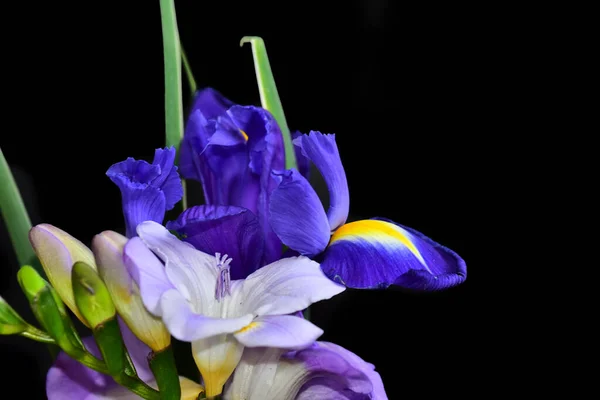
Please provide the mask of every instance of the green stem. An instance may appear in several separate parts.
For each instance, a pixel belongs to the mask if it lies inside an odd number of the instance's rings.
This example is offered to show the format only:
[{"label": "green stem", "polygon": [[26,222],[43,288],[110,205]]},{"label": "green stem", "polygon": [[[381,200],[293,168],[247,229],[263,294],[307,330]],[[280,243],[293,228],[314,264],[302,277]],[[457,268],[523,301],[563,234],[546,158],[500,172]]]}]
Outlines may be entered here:
[{"label": "green stem", "polygon": [[[160,0],[161,19],[163,40],[164,60],[165,94],[165,132],[166,146],[174,146],[178,155],[181,141],[183,137],[183,110],[182,93],[181,55],[180,44],[174,2],[174,0]],[[183,187],[182,207],[184,211],[187,207],[185,181],[182,181]]]},{"label": "green stem", "polygon": [[[159,400],[160,396],[158,392],[139,379],[131,367],[118,323],[117,318],[112,318],[94,328],[93,332],[97,345],[101,352],[109,374],[114,378],[116,382],[126,387],[133,392],[146,399]],[[128,370],[133,376],[127,374]]]},{"label": "green stem", "polygon": [[285,163],[286,169],[294,168],[297,169],[294,147],[289,129],[286,120],[271,68],[263,38],[251,36],[246,36],[241,39],[240,45],[247,43],[251,44],[254,63],[257,80],[262,107],[271,112],[278,124],[282,133],[285,151]]},{"label": "green stem", "polygon": [[161,351],[151,353],[148,359],[150,367],[156,379],[159,391],[163,400],[179,400],[181,397],[181,389],[173,351],[171,345]]},{"label": "green stem", "polygon": [[20,265],[37,265],[37,259],[29,240],[29,231],[32,226],[25,206],[9,166],[0,148],[0,211],[5,223]]},{"label": "green stem", "polygon": [[191,95],[193,97],[197,89],[197,85],[188,59],[183,47],[180,45],[181,54],[184,68],[190,89]]}]

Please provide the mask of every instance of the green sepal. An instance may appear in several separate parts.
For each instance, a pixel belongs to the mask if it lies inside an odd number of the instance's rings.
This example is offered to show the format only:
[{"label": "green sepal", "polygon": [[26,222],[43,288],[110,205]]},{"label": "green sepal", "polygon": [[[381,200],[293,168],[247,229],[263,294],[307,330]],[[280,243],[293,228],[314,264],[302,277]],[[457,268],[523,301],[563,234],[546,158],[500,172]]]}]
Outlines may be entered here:
[{"label": "green sepal", "polygon": [[179,400],[181,397],[181,388],[172,347],[170,346],[160,351],[149,353],[148,361],[157,383],[161,396],[162,400]]},{"label": "green sepal", "polygon": [[75,301],[78,309],[90,326],[93,329],[100,324],[115,317],[116,313],[116,309],[106,286],[95,269],[83,262],[77,262],[73,265],[72,274],[72,284]]}]

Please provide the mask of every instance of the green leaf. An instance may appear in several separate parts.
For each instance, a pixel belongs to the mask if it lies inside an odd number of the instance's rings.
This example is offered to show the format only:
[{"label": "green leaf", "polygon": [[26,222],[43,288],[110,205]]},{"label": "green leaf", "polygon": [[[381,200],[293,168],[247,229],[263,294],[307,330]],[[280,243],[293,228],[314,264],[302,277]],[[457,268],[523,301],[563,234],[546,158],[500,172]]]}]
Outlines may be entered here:
[{"label": "green leaf", "polygon": [[185,73],[187,78],[191,96],[193,97],[194,96],[197,89],[197,85],[188,59],[186,53],[184,49],[180,43],[180,47],[183,65]]},{"label": "green leaf", "polygon": [[9,166],[5,158],[1,149],[0,150],[0,212],[5,223],[20,265],[31,264],[38,266],[37,258],[29,241],[28,234],[32,226],[28,214]]},{"label": "green leaf", "polygon": [[181,397],[181,388],[172,347],[170,346],[160,351],[151,353],[149,357],[149,365],[156,379],[157,384],[163,400],[179,400]]},{"label": "green leaf", "polygon": [[[166,146],[174,146],[178,155],[183,133],[183,126],[182,78],[181,65],[182,58],[174,2],[174,0],[160,0],[161,20],[163,40],[164,64],[165,90],[165,120]],[[183,188],[182,209],[186,210],[186,190],[185,181],[182,181]]]},{"label": "green leaf", "polygon": [[116,313],[116,309],[106,286],[99,276],[95,269],[83,262],[77,262],[73,265],[72,272],[72,284],[75,301],[78,309],[91,327],[94,328],[105,321],[115,317]]},{"label": "green leaf", "polygon": [[247,42],[251,44],[257,80],[262,107],[270,112],[276,120],[282,133],[285,150],[286,169],[294,168],[297,169],[294,147],[292,141],[291,135],[288,127],[271,68],[263,38],[252,36],[246,36],[241,39],[240,46]]}]

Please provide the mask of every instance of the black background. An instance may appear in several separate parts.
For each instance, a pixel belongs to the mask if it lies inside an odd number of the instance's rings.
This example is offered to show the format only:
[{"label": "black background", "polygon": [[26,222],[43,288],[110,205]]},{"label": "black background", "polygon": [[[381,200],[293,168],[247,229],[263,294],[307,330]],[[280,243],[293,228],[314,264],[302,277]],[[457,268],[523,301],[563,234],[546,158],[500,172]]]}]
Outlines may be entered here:
[{"label": "black background", "polygon": [[[437,293],[411,293],[392,289],[385,291],[350,291],[313,307],[314,322],[326,331],[321,339],[336,342],[377,366],[391,400],[406,396],[461,395],[472,388],[493,332],[482,328],[481,321],[486,312],[482,279],[490,253],[481,230],[493,209],[483,188],[486,177],[481,165],[500,127],[495,93],[503,83],[502,70],[511,68],[498,56],[503,50],[491,28],[494,10],[448,5],[407,6],[384,0],[333,2],[262,4],[176,0],[181,39],[190,60],[199,87],[212,86],[239,104],[259,104],[250,46],[238,47],[242,35],[263,36],[290,128],[306,132],[313,130],[335,134],[349,182],[352,219],[384,216],[418,230],[460,254],[467,262],[469,278],[461,286]],[[102,2],[69,4],[45,3],[12,11],[15,27],[6,42],[4,58],[9,71],[4,77],[6,105],[0,145],[22,187],[34,224],[44,222],[58,226],[88,244],[93,235],[107,229],[123,230],[119,191],[104,174],[108,166],[129,156],[151,160],[155,148],[164,146],[162,35],[158,2]],[[50,362],[43,345],[17,337],[0,337],[1,360],[11,360],[12,366],[2,374],[2,382],[23,381],[26,398],[44,398],[44,376]],[[16,280],[17,263],[3,231],[1,295],[32,321]]]}]

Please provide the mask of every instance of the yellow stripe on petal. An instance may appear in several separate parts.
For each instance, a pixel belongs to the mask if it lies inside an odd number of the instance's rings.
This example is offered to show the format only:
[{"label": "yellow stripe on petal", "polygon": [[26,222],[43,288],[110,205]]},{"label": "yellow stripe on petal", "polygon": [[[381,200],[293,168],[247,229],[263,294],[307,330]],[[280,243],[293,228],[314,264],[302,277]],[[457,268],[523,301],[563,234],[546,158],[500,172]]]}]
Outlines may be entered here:
[{"label": "yellow stripe on petal", "polygon": [[334,234],[331,236],[329,244],[330,246],[341,240],[353,241],[362,240],[372,243],[393,244],[399,242],[405,247],[425,266],[427,266],[420,252],[412,242],[410,238],[409,233],[400,227],[385,221],[377,220],[362,220],[345,224],[336,230]]},{"label": "yellow stripe on petal", "polygon": [[258,327],[259,325],[259,323],[255,322],[253,322],[248,325],[235,332],[235,334],[243,333],[254,329]]},{"label": "yellow stripe on petal", "polygon": [[246,142],[247,142],[249,138],[245,131],[244,131],[240,129],[240,132],[244,138]]}]

